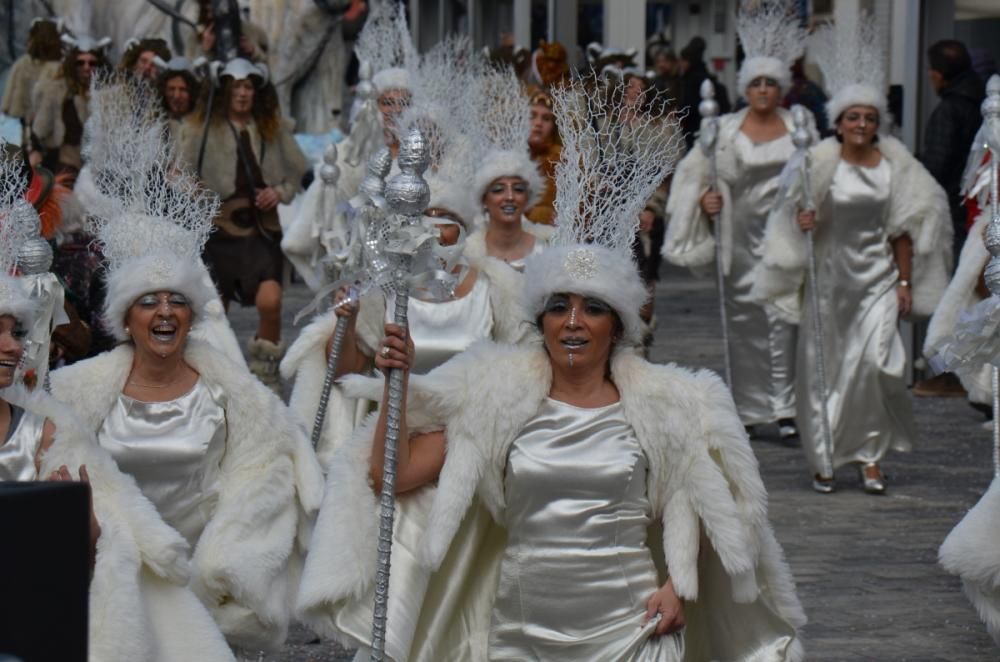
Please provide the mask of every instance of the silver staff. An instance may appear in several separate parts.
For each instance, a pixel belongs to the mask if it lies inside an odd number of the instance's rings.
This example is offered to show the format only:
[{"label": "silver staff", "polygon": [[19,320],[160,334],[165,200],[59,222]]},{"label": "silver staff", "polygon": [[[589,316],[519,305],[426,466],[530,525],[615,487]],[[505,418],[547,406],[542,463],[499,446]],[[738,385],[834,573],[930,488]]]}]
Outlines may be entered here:
[{"label": "silver staff", "polygon": [[[315,450],[321,438],[329,401],[341,350],[348,326],[349,317],[338,317],[335,329],[333,341],[328,358],[318,406],[311,434],[311,443]],[[323,158],[324,162],[319,171],[321,181],[329,194],[333,195],[341,173],[337,164],[337,148],[335,144],[330,144],[324,152]],[[326,274],[328,282],[334,280],[336,275],[332,273],[333,269],[328,269]]]},{"label": "silver staff", "polygon": [[[316,449],[321,438],[330,396],[335,378],[343,345],[352,316],[338,316],[327,362],[323,384],[311,436],[312,447]],[[381,197],[385,188],[385,180],[391,165],[391,156],[387,148],[383,148],[374,154],[369,161],[367,175],[359,187],[359,191],[366,201],[365,205],[374,206],[376,197]],[[319,170],[324,186],[335,187],[341,173],[336,165],[337,153],[336,146],[331,144],[324,153],[324,164]],[[365,230],[357,222],[351,232],[350,243],[355,243],[357,237],[362,237]],[[340,304],[353,303],[355,292],[349,290],[348,299]],[[327,274],[330,281],[335,280],[336,274]],[[355,265],[347,264],[343,271]]]},{"label": "silver staff", "polygon": [[[816,337],[817,387],[821,408],[821,430],[823,437],[821,447],[822,479],[833,480],[833,442],[828,411],[828,387],[826,374],[824,329],[819,304],[819,292],[813,230],[805,231],[808,260],[808,284],[813,330]],[[796,161],[801,169],[800,180],[804,207],[809,210],[815,210],[809,176],[808,150],[811,143],[811,136],[807,127],[806,108],[796,104],[792,110],[794,129],[792,135],[793,143],[800,154]]]},{"label": "silver staff", "polygon": [[[714,85],[710,79],[705,79],[700,86],[701,101],[698,108],[702,119],[698,139],[699,145],[709,162],[709,190],[717,193],[716,147],[719,127],[718,122],[719,106],[715,99]],[[725,298],[725,272],[721,222],[719,214],[714,214],[712,218],[716,255],[716,272],[724,355],[724,372],[727,385],[733,387],[731,352]]]},{"label": "silver staff", "polygon": [[[985,240],[986,247],[992,256],[985,271],[985,280],[988,288],[993,296],[1000,296],[1000,201],[998,201],[998,181],[1000,165],[1000,153],[990,148],[990,186],[991,220],[987,229]],[[991,373],[993,422],[992,427],[994,472],[995,476],[1000,476],[1000,368],[993,364]],[[987,96],[981,106],[985,130],[995,129],[1000,121],[1000,76],[994,74],[989,80],[987,86]],[[1000,136],[993,136],[994,145],[1000,139]]]},{"label": "silver staff", "polygon": [[[387,251],[394,256],[395,270],[390,289],[395,295],[394,323],[405,329],[408,325],[407,313],[410,271],[416,246],[414,238],[430,198],[429,186],[422,176],[430,161],[428,144],[418,129],[413,129],[401,143],[398,158],[400,174],[390,179],[386,186],[385,198],[397,221],[387,237]],[[380,501],[380,515],[375,586],[375,598],[370,659],[375,662],[383,662],[384,655],[395,497],[396,466],[404,385],[404,371],[394,368],[389,375],[389,391],[382,491]]]}]

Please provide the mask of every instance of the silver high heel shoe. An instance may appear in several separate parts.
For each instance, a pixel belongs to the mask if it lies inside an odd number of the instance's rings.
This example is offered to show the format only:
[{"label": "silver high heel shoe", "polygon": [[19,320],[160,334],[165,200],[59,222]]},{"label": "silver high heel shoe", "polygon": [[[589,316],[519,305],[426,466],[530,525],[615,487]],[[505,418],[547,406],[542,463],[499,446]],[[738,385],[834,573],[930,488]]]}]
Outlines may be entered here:
[{"label": "silver high heel shoe", "polygon": [[818,474],[814,474],[812,482],[812,486],[815,491],[822,494],[828,494],[835,491],[835,482],[833,477],[824,478]]},{"label": "silver high heel shoe", "polygon": [[[872,462],[861,465],[859,469],[860,474],[863,484],[863,488],[866,493],[876,495],[882,495],[886,493],[886,482],[881,470],[877,463]],[[878,474],[874,476],[869,475],[870,472]],[[874,468],[874,472],[870,471]]]}]

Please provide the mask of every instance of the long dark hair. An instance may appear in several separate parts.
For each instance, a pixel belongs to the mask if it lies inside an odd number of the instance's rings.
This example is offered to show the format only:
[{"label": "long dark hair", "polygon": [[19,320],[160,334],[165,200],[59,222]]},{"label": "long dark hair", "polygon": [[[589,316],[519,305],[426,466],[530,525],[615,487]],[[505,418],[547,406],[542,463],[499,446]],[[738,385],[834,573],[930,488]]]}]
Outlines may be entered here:
[{"label": "long dark hair", "polygon": [[[252,106],[252,116],[260,131],[262,138],[269,142],[276,137],[281,126],[281,119],[277,92],[271,82],[261,84],[261,78],[252,75],[250,79],[254,84],[254,98]],[[210,112],[212,124],[224,122],[227,116],[234,82],[233,77],[225,76],[222,80],[221,88],[214,96]],[[208,97],[209,86],[205,85],[203,90],[195,117],[199,123],[204,122]]]}]

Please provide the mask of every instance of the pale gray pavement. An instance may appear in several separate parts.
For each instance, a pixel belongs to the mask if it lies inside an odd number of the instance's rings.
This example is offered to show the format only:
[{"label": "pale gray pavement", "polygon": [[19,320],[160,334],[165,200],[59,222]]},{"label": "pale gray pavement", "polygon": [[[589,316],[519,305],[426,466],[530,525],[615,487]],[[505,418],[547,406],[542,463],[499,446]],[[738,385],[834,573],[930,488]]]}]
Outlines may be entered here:
[{"label": "pale gray pavement", "polygon": [[[1000,659],[1000,655],[962,593],[959,582],[941,571],[936,564],[937,547],[953,526],[986,488],[992,472],[989,433],[981,428],[982,418],[960,399],[914,399],[918,436],[912,454],[888,456],[884,465],[890,481],[888,496],[872,497],[861,492],[856,474],[848,468],[838,472],[839,491],[831,495],[816,495],[809,486],[809,471],[799,450],[766,438],[753,443],[770,496],[770,518],[794,573],[810,622],[805,631],[808,659],[826,661],[855,660],[968,662]],[[695,280],[682,271],[666,268],[656,297],[658,324],[651,356],[658,362],[675,361],[687,366],[721,369],[722,355],[716,318],[717,303],[712,282]],[[339,662],[352,656],[331,643],[308,645],[309,634],[297,628],[283,652],[265,657],[268,662]],[[295,338],[291,319],[310,297],[302,285],[295,285],[288,293],[285,313],[287,337]],[[256,323],[253,309],[233,310],[229,316],[244,343]]]}]

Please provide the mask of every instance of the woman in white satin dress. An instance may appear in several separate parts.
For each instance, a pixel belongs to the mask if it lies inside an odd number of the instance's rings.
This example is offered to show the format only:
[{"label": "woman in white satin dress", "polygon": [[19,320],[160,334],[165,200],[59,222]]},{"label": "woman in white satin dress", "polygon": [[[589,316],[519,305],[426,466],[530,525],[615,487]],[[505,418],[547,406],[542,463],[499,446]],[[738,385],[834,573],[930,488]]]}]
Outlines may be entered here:
[{"label": "woman in white satin dress", "polygon": [[[848,105],[835,119],[837,135],[812,148],[811,159],[816,211],[799,211],[797,221],[801,230],[814,230],[820,317],[823,325],[829,415],[833,446],[833,469],[849,464],[858,467],[865,492],[881,495],[887,489],[880,464],[888,450],[909,451],[916,434],[906,378],[907,354],[897,327],[898,320],[913,313],[915,289],[930,268],[914,260],[939,247],[941,219],[935,214],[939,188],[901,143],[888,136],[876,136],[882,118],[878,107],[862,104]],[[804,451],[814,472],[813,487],[823,494],[834,490],[834,481],[821,476],[823,446],[822,411],[817,384],[817,339],[810,325],[799,330],[797,399]],[[802,320],[812,320],[811,300],[806,296]]]},{"label": "woman in white satin dress", "polygon": [[[715,375],[648,363],[634,352],[642,337],[638,307],[646,292],[632,261],[595,245],[575,245],[550,249],[528,261],[525,278],[536,285],[523,299],[543,338],[519,346],[479,343],[425,376],[409,375],[420,351],[400,328],[388,323],[374,359],[379,370],[405,369],[409,404],[404,402],[396,478],[398,521],[392,558],[387,654],[392,660],[632,660],[678,662],[684,659],[801,660],[796,628],[803,620],[791,579],[766,520],[763,486],[729,393]],[[378,419],[370,420],[335,457],[299,596],[299,616],[316,632],[358,645],[360,660],[369,641],[372,589],[365,556],[374,553],[374,496],[380,490],[387,408],[384,401]],[[407,423],[438,431],[411,434]],[[575,278],[581,293],[560,291]],[[366,384],[382,393],[381,379]],[[603,297],[616,293],[615,305]]]},{"label": "woman in white satin dress", "polygon": [[709,163],[698,146],[682,160],[674,177],[667,206],[669,221],[662,255],[672,263],[693,268],[703,267],[714,260],[713,218],[722,225],[723,259],[726,271],[725,302],[732,362],[732,391],[744,425],[753,433],[755,426],[777,423],[782,440],[797,436],[795,413],[795,363],[796,327],[775,315],[773,311],[752,300],[753,271],[761,258],[767,217],[775,200],[780,172],[793,153],[791,113],[780,107],[783,91],[778,81],[768,76],[754,77],[744,91],[749,107],[721,117],[715,155],[718,171],[718,191],[708,190]]}]

